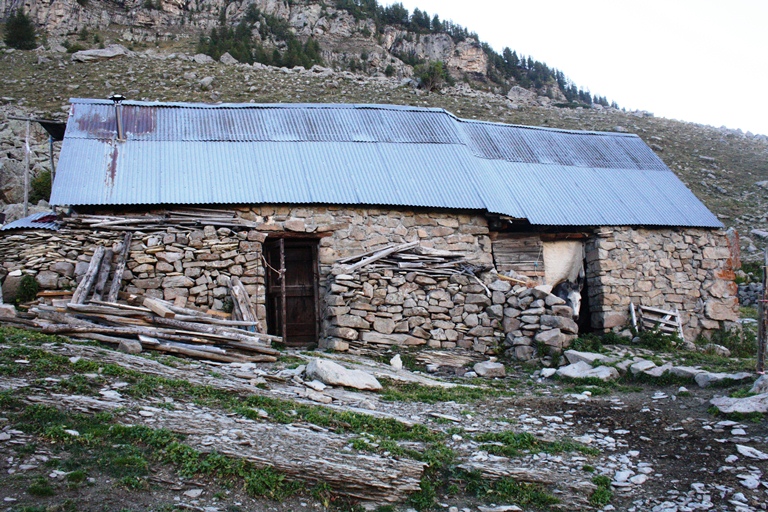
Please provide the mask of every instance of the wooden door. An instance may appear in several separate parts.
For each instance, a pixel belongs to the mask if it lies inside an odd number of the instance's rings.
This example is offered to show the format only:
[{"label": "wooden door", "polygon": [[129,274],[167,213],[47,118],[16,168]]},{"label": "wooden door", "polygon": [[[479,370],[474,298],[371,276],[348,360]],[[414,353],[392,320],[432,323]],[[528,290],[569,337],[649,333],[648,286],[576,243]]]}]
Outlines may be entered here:
[{"label": "wooden door", "polygon": [[[311,240],[279,239],[265,245],[266,259],[271,269],[267,268],[267,326],[269,334],[283,336],[286,346],[299,346],[304,347],[317,344],[318,335],[318,317],[317,308],[318,282],[317,241]],[[284,268],[284,281],[280,277],[280,268]]]}]

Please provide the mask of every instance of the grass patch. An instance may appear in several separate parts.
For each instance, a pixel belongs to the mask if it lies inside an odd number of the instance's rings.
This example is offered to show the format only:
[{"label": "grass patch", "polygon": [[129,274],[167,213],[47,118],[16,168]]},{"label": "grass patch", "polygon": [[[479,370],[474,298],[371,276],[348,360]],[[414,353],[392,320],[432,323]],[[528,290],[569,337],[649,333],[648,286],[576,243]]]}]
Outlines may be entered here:
[{"label": "grass patch", "polygon": [[714,416],[738,422],[748,422],[759,423],[768,416],[758,412],[746,413],[732,412],[734,413],[725,413],[721,411],[715,406],[712,406],[707,409],[708,413]]},{"label": "grass patch", "polygon": [[597,487],[588,500],[590,504],[596,507],[603,507],[609,504],[613,496],[613,493],[611,489],[611,480],[607,476],[600,475],[593,477],[592,481]]},{"label": "grass patch", "polygon": [[741,332],[734,330],[721,329],[712,333],[709,339],[701,337],[696,340],[697,345],[705,348],[713,344],[720,345],[726,348],[730,351],[732,358],[755,358],[757,354],[757,338],[755,332],[749,329],[745,329]]},{"label": "grass patch", "polygon": [[510,457],[517,457],[525,453],[535,453],[544,452],[550,454],[575,451],[589,455],[597,455],[601,452],[596,449],[571,440],[562,440],[553,442],[540,440],[530,433],[519,433],[509,430],[501,432],[478,434],[474,439],[478,442],[482,443],[479,448],[495,455]]},{"label": "grass patch", "polygon": [[434,403],[450,401],[458,403],[470,403],[489,398],[509,396],[515,396],[516,392],[484,386],[480,387],[458,386],[450,388],[424,386],[416,383],[404,383],[388,379],[380,379],[383,389],[380,396],[384,400],[388,401]]},{"label": "grass patch", "polygon": [[27,489],[27,493],[33,496],[38,497],[49,497],[55,495],[55,491],[49,483],[45,477],[40,477],[35,479],[31,485]]},{"label": "grass patch", "polygon": [[700,366],[708,371],[715,372],[722,372],[731,373],[745,371],[753,371],[756,366],[756,350],[751,358],[740,359],[728,358],[709,353],[690,351],[692,352],[681,352],[678,357],[678,364],[689,366]]},{"label": "grass patch", "polygon": [[482,476],[478,470],[471,472],[464,472],[461,476],[464,481],[466,492],[487,502],[489,501],[498,502],[502,501],[514,503],[521,506],[540,508],[558,504],[559,500],[540,485],[518,482],[511,478],[504,478],[494,481],[490,481]]},{"label": "grass patch", "polygon": [[[67,476],[68,482],[75,484],[85,482],[89,468],[95,468],[116,479],[120,486],[133,490],[143,490],[149,487],[146,477],[149,473],[151,462],[172,464],[182,476],[190,478],[201,475],[210,476],[225,483],[240,480],[248,493],[252,496],[264,497],[279,501],[304,489],[304,484],[290,479],[271,467],[257,468],[247,461],[228,457],[217,453],[202,453],[182,443],[183,437],[169,431],[141,426],[128,426],[116,424],[112,415],[105,413],[90,415],[65,413],[49,406],[32,405],[12,414],[12,419],[16,427],[28,433],[37,434],[50,445],[51,449],[62,456],[61,467],[72,472]],[[38,479],[27,489],[33,496],[51,496],[54,492],[45,478]],[[79,435],[71,435],[65,430],[77,430]]]}]

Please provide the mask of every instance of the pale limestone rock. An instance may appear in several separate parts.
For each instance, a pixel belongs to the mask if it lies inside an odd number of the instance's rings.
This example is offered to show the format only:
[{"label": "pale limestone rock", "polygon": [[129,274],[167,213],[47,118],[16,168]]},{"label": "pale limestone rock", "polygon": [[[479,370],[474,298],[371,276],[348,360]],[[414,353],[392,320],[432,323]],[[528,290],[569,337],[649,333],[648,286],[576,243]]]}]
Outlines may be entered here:
[{"label": "pale limestone rock", "polygon": [[597,362],[603,362],[608,364],[614,362],[615,358],[610,357],[603,354],[588,352],[582,352],[574,350],[566,350],[564,354],[569,363],[573,364],[582,361],[591,365]]},{"label": "pale limestone rock", "polygon": [[758,394],[768,393],[768,374],[764,374],[758,378],[752,387],[749,392],[751,393]]},{"label": "pale limestone rock", "polygon": [[506,376],[505,369],[503,364],[496,362],[487,361],[481,362],[475,364],[473,368],[476,373],[481,377],[487,378],[502,377]]},{"label": "pale limestone rock", "polygon": [[730,373],[717,373],[703,372],[695,375],[695,380],[698,385],[703,388],[724,381],[741,381],[753,378],[753,374],[748,372]]},{"label": "pale limestone rock", "polygon": [[127,56],[131,56],[135,54],[123,46],[118,44],[113,44],[101,49],[84,50],[73,53],[71,59],[74,62],[91,62],[105,60],[110,60],[116,58]]},{"label": "pale limestone rock", "polygon": [[619,379],[618,371],[614,368],[605,366],[601,366],[594,368],[585,362],[581,361],[570,365],[562,367],[557,370],[556,374],[562,377],[575,379],[586,378],[597,378],[604,381]]},{"label": "pale limestone rock", "polygon": [[306,372],[307,378],[316,379],[329,385],[349,387],[362,390],[367,390],[378,391],[383,388],[376,378],[365,372],[358,370],[349,370],[334,362],[321,359],[314,359],[307,365]]}]

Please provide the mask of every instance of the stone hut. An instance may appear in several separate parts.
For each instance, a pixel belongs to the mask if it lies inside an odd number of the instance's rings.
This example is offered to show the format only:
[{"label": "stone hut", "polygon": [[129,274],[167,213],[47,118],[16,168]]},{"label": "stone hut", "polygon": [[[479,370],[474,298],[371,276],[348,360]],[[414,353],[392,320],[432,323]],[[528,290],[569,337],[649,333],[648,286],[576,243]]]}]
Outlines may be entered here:
[{"label": "stone hut", "polygon": [[[441,109],[383,105],[197,104],[73,99],[51,199],[65,221],[56,235],[28,233],[0,243],[5,273],[32,273],[48,288],[74,286],[95,245],[113,245],[122,240],[121,226],[135,230],[123,285],[126,292],[164,298],[197,307],[221,309],[227,302],[226,276],[239,276],[271,333],[283,335],[289,345],[335,348],[405,346],[458,347],[486,354],[507,353],[526,360],[544,346],[559,351],[581,332],[627,328],[630,304],[679,309],[688,339],[728,326],[738,318],[733,256],[721,223],[637,136],[630,134],[568,131],[463,120]],[[136,228],[140,218],[159,219],[150,229]],[[555,284],[567,294],[552,294]]]}]

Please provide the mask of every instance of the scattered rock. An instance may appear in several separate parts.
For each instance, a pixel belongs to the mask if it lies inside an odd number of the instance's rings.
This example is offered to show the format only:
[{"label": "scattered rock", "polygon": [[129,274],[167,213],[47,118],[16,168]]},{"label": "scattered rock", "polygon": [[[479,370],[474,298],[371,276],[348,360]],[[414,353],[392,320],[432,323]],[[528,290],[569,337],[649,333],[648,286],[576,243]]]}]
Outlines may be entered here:
[{"label": "scattered rock", "polygon": [[112,44],[102,49],[81,50],[72,54],[71,60],[75,62],[90,62],[114,59],[115,58],[132,55],[134,54],[123,46],[118,44]]},{"label": "scattered rock", "polygon": [[742,455],[753,459],[762,460],[768,460],[768,454],[754,448],[748,446],[742,445],[736,445],[737,451]]},{"label": "scattered rock", "polygon": [[219,60],[222,64],[229,65],[234,65],[239,64],[239,61],[229,54],[229,52],[224,52],[226,53],[222,54]]},{"label": "scattered rock", "polygon": [[605,366],[601,366],[594,368],[588,364],[582,361],[563,367],[557,370],[556,374],[562,377],[575,379],[586,378],[597,378],[604,381],[619,379],[619,372],[614,368]]},{"label": "scattered rock", "polygon": [[324,383],[329,385],[349,387],[362,390],[367,390],[378,391],[383,388],[376,378],[365,372],[358,370],[349,370],[338,364],[331,361],[320,359],[314,359],[307,365],[306,374],[309,378],[317,379]]},{"label": "scattered rock", "polygon": [[755,394],[759,394],[768,393],[768,374],[765,374],[760,377],[757,380],[749,391],[751,393]]},{"label": "scattered rock", "polygon": [[725,381],[740,381],[753,378],[753,374],[745,372],[735,373],[736,374],[724,373],[717,373],[703,372],[695,375],[695,380],[698,385],[703,388]]},{"label": "scattered rock", "polygon": [[721,412],[726,414],[735,413],[747,414],[752,413],[768,413],[768,393],[761,394],[742,398],[718,397],[712,399],[710,403],[719,409]]},{"label": "scattered rock", "polygon": [[505,372],[505,368],[503,364],[496,362],[486,361],[484,362],[476,363],[473,368],[475,372],[481,377],[487,378],[504,377],[506,373]]},{"label": "scattered rock", "polygon": [[582,352],[574,350],[567,350],[563,353],[570,363],[575,363],[582,361],[591,365],[597,362],[611,363],[615,361],[615,358],[612,358],[603,354],[588,352]]}]

